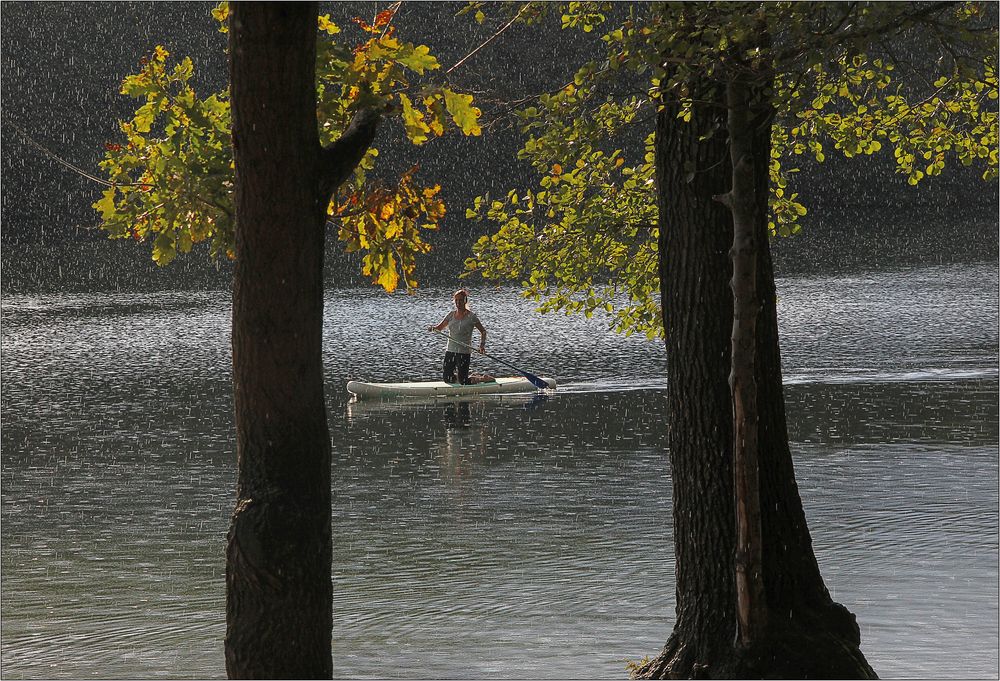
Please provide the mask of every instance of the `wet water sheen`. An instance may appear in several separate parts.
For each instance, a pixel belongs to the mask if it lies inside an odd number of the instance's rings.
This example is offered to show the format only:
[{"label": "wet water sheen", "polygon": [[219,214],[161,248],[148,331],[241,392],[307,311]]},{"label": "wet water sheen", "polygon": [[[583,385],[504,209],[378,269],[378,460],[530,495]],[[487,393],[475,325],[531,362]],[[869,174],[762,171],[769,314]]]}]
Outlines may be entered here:
[{"label": "wet water sheen", "polygon": [[[427,379],[437,374],[443,343],[421,330],[447,312],[448,290],[387,297],[371,290],[330,291],[326,301],[326,350],[329,418],[334,444],[334,660],[337,677],[625,677],[625,661],[658,652],[673,625],[673,578],[669,473],[664,456],[664,355],[661,343],[615,336],[597,319],[538,317],[513,291],[473,290],[473,305],[489,328],[491,352],[561,382],[552,397],[348,404],[345,380]],[[227,292],[4,297],[2,351],[2,670],[4,678],[222,678],[224,621],[223,549],[234,484]],[[797,475],[822,570],[833,595],[859,616],[865,654],[882,677],[996,677],[998,547],[997,266],[965,265],[838,277],[784,279],[778,284],[790,433]],[[503,368],[477,357],[478,368],[503,374]]]}]

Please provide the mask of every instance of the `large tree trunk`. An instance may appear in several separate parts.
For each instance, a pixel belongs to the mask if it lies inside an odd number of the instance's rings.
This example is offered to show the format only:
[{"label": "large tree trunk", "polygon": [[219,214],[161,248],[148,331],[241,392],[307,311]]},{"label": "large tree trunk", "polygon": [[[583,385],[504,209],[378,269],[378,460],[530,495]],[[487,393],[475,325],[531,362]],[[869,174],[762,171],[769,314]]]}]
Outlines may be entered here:
[{"label": "large tree trunk", "polygon": [[331,450],[324,399],[322,358],[323,264],[326,212],[331,193],[349,176],[373,140],[382,111],[372,107],[358,111],[347,130],[330,148],[320,148],[317,132],[315,82],[317,5],[313,3],[233,3],[230,21],[230,72],[236,187],[236,265],[234,275],[232,335],[238,466],[237,499],[227,543],[227,606],[226,667],[233,678],[328,678],[332,677],[331,504],[330,474]]},{"label": "large tree trunk", "polygon": [[[759,412],[758,443],[763,575],[769,616],[763,637],[752,647],[737,646],[735,567],[736,530],[733,485],[733,412],[729,383],[734,300],[730,289],[733,224],[730,210],[712,197],[729,192],[731,179],[725,102],[720,97],[717,102],[696,104],[690,125],[678,122],[678,108],[670,103],[658,114],[656,145],[660,222],[660,281],[668,360],[668,395],[669,445],[673,492],[673,527],[676,558],[676,616],[674,629],[661,654],[634,673],[638,678],[750,678],[763,675],[780,678],[867,678],[875,675],[859,649],[860,635],[853,615],[831,599],[819,573],[795,480],[787,438],[778,344],[775,291],[766,224],[769,130],[766,125],[754,132],[753,153],[758,186],[756,288],[760,309],[756,322],[755,374]],[[684,163],[693,161],[696,171],[691,179]]]},{"label": "large tree trunk", "polygon": [[234,395],[238,464],[237,501],[228,538],[226,667],[231,678],[328,678],[332,676],[331,508],[330,469],[331,451],[324,399],[321,342],[323,298],[322,278],[325,208],[319,204],[318,185],[320,154],[316,123],[315,84],[316,6],[310,3],[233,3],[230,21],[230,73],[236,184],[236,264],[234,274],[232,334]]}]

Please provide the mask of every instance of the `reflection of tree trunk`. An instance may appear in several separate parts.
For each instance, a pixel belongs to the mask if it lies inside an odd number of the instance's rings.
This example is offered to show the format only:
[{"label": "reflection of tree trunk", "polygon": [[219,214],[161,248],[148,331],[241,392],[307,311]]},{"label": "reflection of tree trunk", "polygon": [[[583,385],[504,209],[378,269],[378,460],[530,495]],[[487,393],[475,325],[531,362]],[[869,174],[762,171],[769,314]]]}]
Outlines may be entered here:
[{"label": "reflection of tree trunk", "polygon": [[316,3],[247,3],[235,2],[230,19],[230,65],[236,208],[236,261],[233,290],[233,373],[238,465],[237,499],[227,543],[227,606],[226,667],[231,678],[329,678],[332,674],[331,641],[332,634],[330,442],[326,419],[321,351],[323,295],[322,275],[326,209],[329,196],[371,142],[378,116],[359,115],[342,138],[328,150],[319,148],[315,95]]},{"label": "reflection of tree trunk", "polygon": [[728,253],[733,241],[733,219],[728,209],[712,197],[728,192],[731,179],[725,103],[696,103],[690,125],[678,122],[678,106],[668,102],[657,118],[656,156],[661,227],[659,237],[661,292],[667,346],[669,447],[673,494],[673,528],[676,559],[676,615],[674,629],[662,652],[635,673],[640,677],[750,677],[762,675],[791,678],[826,677],[852,678],[874,676],[859,649],[859,631],[852,614],[830,599],[816,562],[795,481],[786,433],[778,344],[773,273],[766,228],[766,189],[770,131],[765,127],[754,132],[752,153],[758,205],[754,227],[758,247],[756,258],[756,295],[761,308],[756,320],[755,376],[759,411],[758,442],[763,574],[769,617],[762,643],[749,651],[733,644],[736,627],[735,549],[736,541],[732,453],[733,409],[728,381],[733,320],[732,266]]}]

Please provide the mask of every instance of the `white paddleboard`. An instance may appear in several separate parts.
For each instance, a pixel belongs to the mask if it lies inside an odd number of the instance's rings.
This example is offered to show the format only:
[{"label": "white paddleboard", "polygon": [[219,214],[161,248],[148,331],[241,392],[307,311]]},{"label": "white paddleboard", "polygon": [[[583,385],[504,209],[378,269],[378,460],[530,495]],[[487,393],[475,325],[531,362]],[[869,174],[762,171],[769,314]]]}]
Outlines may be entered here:
[{"label": "white paddleboard", "polygon": [[[408,396],[421,397],[454,396],[511,393],[529,393],[539,390],[525,377],[501,377],[492,381],[468,385],[447,383],[442,381],[408,382],[398,383],[373,383],[358,381],[348,381],[347,390],[359,399],[402,397]],[[550,389],[556,389],[556,381],[552,378],[541,378],[548,384]]]}]

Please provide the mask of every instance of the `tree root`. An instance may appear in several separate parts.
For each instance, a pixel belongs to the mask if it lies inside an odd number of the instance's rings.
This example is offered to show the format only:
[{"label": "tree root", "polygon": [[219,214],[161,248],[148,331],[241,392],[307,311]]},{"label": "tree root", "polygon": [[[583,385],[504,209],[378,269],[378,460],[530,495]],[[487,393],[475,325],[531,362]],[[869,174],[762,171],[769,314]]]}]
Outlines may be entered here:
[{"label": "tree root", "polygon": [[[846,609],[834,607],[832,612],[824,612],[827,617],[817,614],[807,622],[800,620],[769,626],[763,640],[749,649],[739,648],[729,635],[712,647],[698,646],[696,641],[683,639],[683,632],[674,631],[659,655],[633,670],[630,679],[780,678],[791,679],[873,679],[878,678],[860,650],[857,628],[852,616],[851,627],[844,627],[843,614]],[[694,652],[699,649],[714,651],[700,656]]]},{"label": "tree root", "polygon": [[683,644],[675,632],[670,638],[659,655],[633,671],[629,678],[636,679],[667,679],[684,678],[697,679],[708,678],[709,665],[697,661],[693,653],[693,646]]}]

